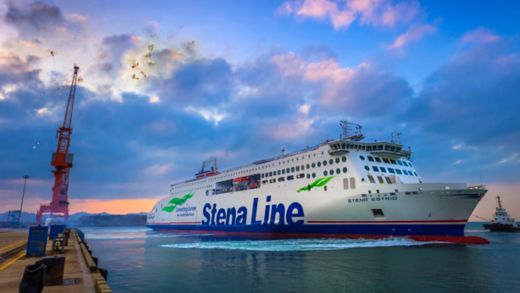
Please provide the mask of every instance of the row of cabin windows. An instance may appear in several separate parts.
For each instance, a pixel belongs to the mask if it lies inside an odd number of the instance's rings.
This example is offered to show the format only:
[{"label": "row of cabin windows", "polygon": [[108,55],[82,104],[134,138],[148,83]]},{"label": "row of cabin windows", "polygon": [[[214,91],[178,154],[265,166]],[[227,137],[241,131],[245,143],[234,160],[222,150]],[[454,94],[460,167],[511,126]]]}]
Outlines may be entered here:
[{"label": "row of cabin windows", "polygon": [[[395,168],[389,168],[374,166],[372,166],[372,170],[375,172],[389,173],[393,174],[413,176],[419,177],[417,176],[419,175],[415,172],[403,169],[403,170]],[[370,170],[369,166],[364,165],[365,169],[365,170],[370,171]]]},{"label": "row of cabin windows", "polygon": [[276,178],[266,179],[262,181],[262,184],[273,183],[279,182],[290,181],[296,179],[301,179],[308,178],[306,179],[314,178],[316,177],[316,173],[309,173],[305,174],[303,173],[299,173],[301,174],[286,176],[288,177],[280,177]]},{"label": "row of cabin windows", "polygon": [[[238,171],[233,173],[223,174],[220,176],[216,176],[208,180],[211,182],[218,181],[231,176],[236,176],[245,174],[260,170],[265,168],[274,167],[276,163],[270,163],[261,166],[250,169]],[[261,176],[263,178],[271,176],[274,176],[287,173],[288,174],[293,172],[297,172],[305,170],[305,165],[301,165],[301,167],[299,166],[284,169],[272,172],[266,173],[262,173]],[[297,157],[289,159],[279,162],[278,161],[278,165],[280,165],[296,161],[300,159]],[[341,161],[346,162],[346,157],[342,157]],[[338,163],[340,162],[340,158],[336,158],[335,162]],[[194,184],[189,184],[185,187],[189,187],[193,185],[197,185],[196,183]],[[334,162],[331,158],[328,163],[332,164]],[[308,170],[311,165],[307,164],[306,166]],[[325,166],[328,162],[323,161]],[[304,160],[305,156],[302,156],[301,159]],[[324,155],[324,152],[322,150],[321,155]],[[311,155],[309,153],[308,158],[311,158]],[[316,153],[311,154],[315,157]],[[318,167],[322,164],[318,163]],[[312,167],[315,168],[314,164]]]},{"label": "row of cabin windows", "polygon": [[[395,176],[376,176],[377,179],[379,184],[384,184],[386,180],[387,185],[388,184],[396,184],[396,181]],[[368,180],[369,178],[370,183],[376,183],[375,179],[373,175],[367,175]]]},{"label": "row of cabin windows", "polygon": [[[367,156],[368,161],[373,162],[375,162],[374,161],[379,163],[384,162],[382,163],[392,164],[396,165],[413,167],[411,163],[403,160],[397,160],[397,161],[393,159],[382,158],[370,156]],[[360,159],[364,161],[365,159],[366,158],[362,155],[360,155]]]},{"label": "row of cabin windows", "polygon": [[[323,173],[324,176],[334,175],[335,174],[339,175],[341,173],[341,169],[339,168],[337,168],[334,174],[334,169],[330,169],[330,171],[325,170]],[[342,169],[343,173],[347,173],[348,169],[345,167]]]},{"label": "row of cabin windows", "polygon": [[[261,174],[262,178],[264,178],[281,175],[288,174],[295,172],[304,171],[302,170],[309,169],[323,166],[327,166],[327,164],[331,165],[335,163],[338,164],[341,162],[346,162],[347,160],[346,156],[342,156],[341,159],[337,156],[334,160],[332,158],[327,161],[328,160],[319,161],[316,163],[311,163],[304,165],[292,167],[264,173]],[[332,173],[334,173],[333,171],[332,169]],[[338,174],[341,172],[337,172]]]}]

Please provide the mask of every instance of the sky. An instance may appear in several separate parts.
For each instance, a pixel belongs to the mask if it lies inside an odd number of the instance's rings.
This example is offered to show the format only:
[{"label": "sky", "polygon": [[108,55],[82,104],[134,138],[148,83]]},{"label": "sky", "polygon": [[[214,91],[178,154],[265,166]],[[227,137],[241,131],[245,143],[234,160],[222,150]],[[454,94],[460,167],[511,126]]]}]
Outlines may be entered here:
[{"label": "sky", "polygon": [[18,208],[25,174],[30,176],[23,210],[36,211],[39,205],[50,200],[53,180],[50,161],[56,142],[56,131],[62,120],[74,63],[80,66],[80,75],[73,118],[72,151],[75,155],[69,190],[71,212],[107,212],[119,214],[148,211],[158,199],[167,195],[170,183],[191,178],[206,158],[217,157],[220,168],[233,167],[279,154],[281,147],[295,151],[339,135],[338,120],[345,119],[362,124],[367,139],[389,140],[391,132],[402,132],[401,143],[412,148],[414,164],[425,181],[483,183],[490,189],[472,217],[491,218],[498,193],[512,215],[520,218],[520,57],[520,1],[399,1],[383,0],[207,1],[116,1],[96,0],[86,1],[56,0],[50,1],[0,0],[0,212]]}]

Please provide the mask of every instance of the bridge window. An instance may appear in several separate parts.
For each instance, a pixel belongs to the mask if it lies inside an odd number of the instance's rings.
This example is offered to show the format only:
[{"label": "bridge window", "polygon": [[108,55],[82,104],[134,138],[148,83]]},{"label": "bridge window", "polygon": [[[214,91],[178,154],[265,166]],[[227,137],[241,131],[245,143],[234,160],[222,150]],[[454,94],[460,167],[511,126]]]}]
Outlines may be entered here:
[{"label": "bridge window", "polygon": [[402,173],[400,169],[396,169],[396,173],[400,175],[402,175]]},{"label": "bridge window", "polygon": [[386,168],[382,167],[380,167],[381,172],[387,173],[386,172]]},{"label": "bridge window", "polygon": [[395,170],[392,168],[388,168],[388,171],[393,174],[395,174]]},{"label": "bridge window", "polygon": [[389,164],[390,162],[388,159],[384,158],[383,157],[383,162]]},{"label": "bridge window", "polygon": [[395,165],[396,163],[397,162],[393,159],[389,160],[391,161],[391,163]]},{"label": "bridge window", "polygon": [[288,180],[293,180],[294,179],[294,175],[289,175],[291,176],[287,176],[287,180],[290,181]]},{"label": "bridge window", "polygon": [[369,167],[365,165],[365,167],[364,165],[365,170],[369,171],[371,169]]},{"label": "bridge window", "polygon": [[379,157],[375,157],[376,162],[377,162],[381,163],[381,159]]},{"label": "bridge window", "polygon": [[360,158],[360,159],[364,161],[365,159],[365,157],[361,155]]},{"label": "bridge window", "polygon": [[404,164],[400,161],[402,160],[398,160],[397,163],[401,166]]},{"label": "bridge window", "polygon": [[377,166],[372,166],[373,171],[378,172],[379,172],[379,170]]},{"label": "bridge window", "polygon": [[367,157],[370,162],[374,162],[374,158],[371,156],[367,156]]}]

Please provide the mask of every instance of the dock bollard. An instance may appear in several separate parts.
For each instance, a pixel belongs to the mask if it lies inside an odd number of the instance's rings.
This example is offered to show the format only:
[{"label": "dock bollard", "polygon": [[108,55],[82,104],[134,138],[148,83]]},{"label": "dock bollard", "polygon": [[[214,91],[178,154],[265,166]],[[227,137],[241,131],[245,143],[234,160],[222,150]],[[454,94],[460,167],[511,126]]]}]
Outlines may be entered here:
[{"label": "dock bollard", "polygon": [[59,285],[63,283],[64,272],[65,260],[65,256],[49,256],[38,259],[34,264],[43,264],[46,266],[46,270],[44,278],[44,286],[55,285]]},{"label": "dock bollard", "polygon": [[44,281],[46,268],[46,264],[33,264],[31,265],[27,265],[24,271],[22,279],[19,286],[19,293],[38,293],[42,292],[44,285]]}]

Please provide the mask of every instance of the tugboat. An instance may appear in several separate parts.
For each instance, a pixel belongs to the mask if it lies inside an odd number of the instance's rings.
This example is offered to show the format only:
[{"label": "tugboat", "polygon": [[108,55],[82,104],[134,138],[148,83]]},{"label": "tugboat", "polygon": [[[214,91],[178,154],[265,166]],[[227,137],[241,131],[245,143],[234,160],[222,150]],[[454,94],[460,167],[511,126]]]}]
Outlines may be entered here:
[{"label": "tugboat", "polygon": [[514,219],[510,217],[506,209],[502,207],[500,196],[497,196],[498,206],[495,213],[494,218],[491,222],[483,225],[485,229],[489,230],[492,232],[520,232],[520,226],[516,225]]}]

